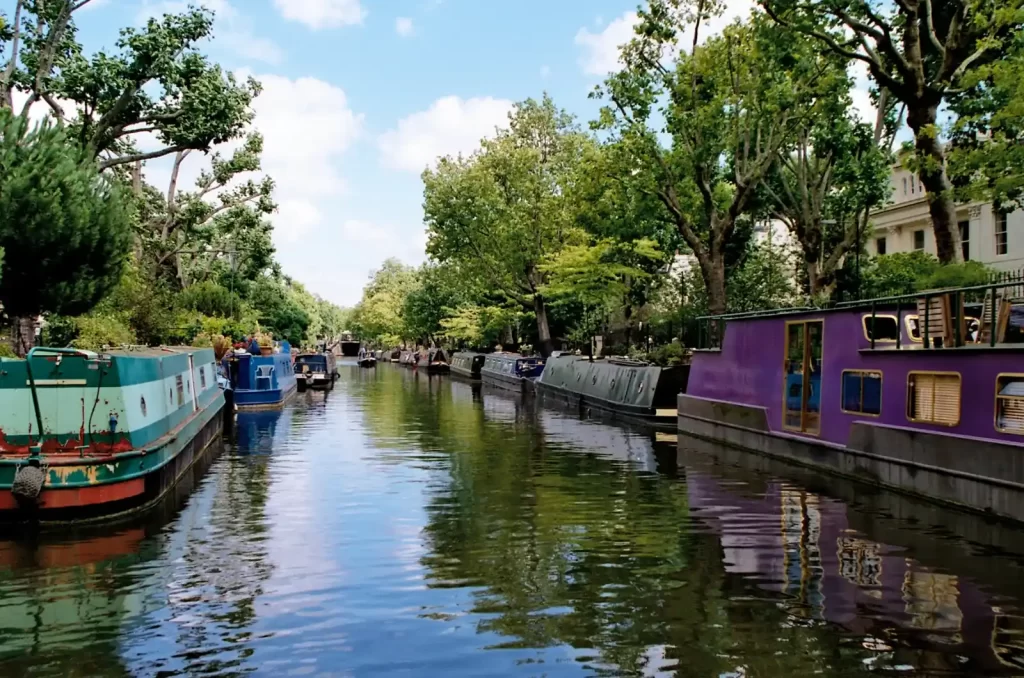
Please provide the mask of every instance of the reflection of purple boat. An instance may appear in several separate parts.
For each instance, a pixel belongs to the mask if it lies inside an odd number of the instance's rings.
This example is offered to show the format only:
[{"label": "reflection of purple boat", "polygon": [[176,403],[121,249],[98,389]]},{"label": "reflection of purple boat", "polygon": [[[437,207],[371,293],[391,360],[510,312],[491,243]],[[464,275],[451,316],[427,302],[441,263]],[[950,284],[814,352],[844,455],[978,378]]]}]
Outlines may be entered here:
[{"label": "reflection of purple boat", "polygon": [[1012,626],[985,593],[974,583],[952,573],[937,571],[905,556],[900,549],[877,543],[849,527],[845,504],[778,481],[771,481],[757,494],[735,490],[735,484],[725,485],[717,478],[693,469],[686,470],[688,503],[696,519],[707,525],[721,542],[725,571],[752,581],[759,587],[783,595],[782,604],[793,617],[828,621],[867,639],[893,638],[890,628],[915,637],[913,644],[928,643],[972,658],[976,670],[992,671],[1020,665],[1020,655],[1010,638]]},{"label": "reflection of purple boat", "polygon": [[[743,314],[705,319],[708,337],[723,336],[712,347],[694,352],[687,392],[678,398],[679,428],[686,433],[938,499],[1024,521],[1024,353],[1024,343],[1011,343],[1019,334],[1011,301],[1005,285],[881,300],[857,306]],[[962,301],[971,295],[985,299],[972,309]]]}]

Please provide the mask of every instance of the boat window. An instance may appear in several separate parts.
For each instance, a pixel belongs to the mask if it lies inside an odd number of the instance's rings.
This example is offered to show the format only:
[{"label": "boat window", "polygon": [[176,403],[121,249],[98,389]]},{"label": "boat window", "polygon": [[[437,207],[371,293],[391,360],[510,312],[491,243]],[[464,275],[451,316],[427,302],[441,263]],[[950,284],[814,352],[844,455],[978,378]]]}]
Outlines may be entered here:
[{"label": "boat window", "polygon": [[176,375],[177,402],[179,407],[184,404],[184,383],[182,375]]},{"label": "boat window", "polygon": [[961,408],[961,377],[959,373],[911,372],[908,376],[907,419],[911,421],[951,426],[959,425]]},{"label": "boat window", "polygon": [[865,338],[870,341],[873,338],[875,342],[884,341],[897,341],[899,330],[898,321],[896,316],[886,315],[877,315],[873,317],[869,314],[862,315],[862,323]]},{"label": "boat window", "polygon": [[909,314],[904,316],[905,336],[909,337],[912,342],[922,343],[921,331],[920,330],[921,325],[918,314]]},{"label": "boat window", "polygon": [[882,373],[874,371],[846,370],[842,374],[842,403],[841,408],[844,412],[878,416],[881,411],[882,383]]},{"label": "boat window", "polygon": [[996,385],[996,405],[995,426],[998,431],[1020,435],[1024,435],[1024,374],[1006,374],[997,376]]}]

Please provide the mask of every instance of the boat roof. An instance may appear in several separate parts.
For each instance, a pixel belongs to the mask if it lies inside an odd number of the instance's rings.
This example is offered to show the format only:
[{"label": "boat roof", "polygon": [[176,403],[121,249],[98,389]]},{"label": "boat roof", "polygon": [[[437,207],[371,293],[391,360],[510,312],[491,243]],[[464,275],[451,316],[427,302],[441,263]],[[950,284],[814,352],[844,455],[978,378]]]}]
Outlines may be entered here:
[{"label": "boat roof", "polygon": [[[150,347],[146,346],[124,346],[108,349],[98,352],[83,349],[44,347],[35,347],[34,357],[48,357],[61,354],[83,357],[90,359],[97,359],[103,356],[115,356],[145,358],[143,357],[157,358],[175,354],[193,354],[200,351],[208,350],[213,351],[213,347],[169,346]],[[0,358],[3,361],[10,361],[23,360],[20,358],[5,358]]]}]

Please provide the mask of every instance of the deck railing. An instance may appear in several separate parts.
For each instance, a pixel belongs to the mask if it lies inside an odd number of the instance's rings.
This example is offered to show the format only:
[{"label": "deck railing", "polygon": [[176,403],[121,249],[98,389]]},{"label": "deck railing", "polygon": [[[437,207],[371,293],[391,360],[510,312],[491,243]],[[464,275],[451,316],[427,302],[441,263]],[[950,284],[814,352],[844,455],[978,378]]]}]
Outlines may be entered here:
[{"label": "deck railing", "polygon": [[[902,329],[905,310],[918,311],[918,302],[923,301],[923,318],[919,318],[920,337],[924,348],[940,347],[935,337],[931,336],[932,299],[948,296],[952,327],[952,346],[964,346],[967,342],[965,319],[970,318],[979,321],[979,339],[986,319],[990,317],[991,326],[986,342],[993,347],[999,342],[999,304],[1024,301],[1024,269],[1015,271],[993,272],[988,282],[976,285],[899,293],[873,298],[830,303],[821,307],[805,306],[701,316],[697,318],[697,349],[720,349],[729,321],[820,311],[862,309],[871,311],[871,328],[878,327],[875,323],[879,306],[890,312],[895,305],[897,318],[896,349],[903,348]],[[964,310],[965,304],[980,303],[982,307],[980,317],[968,316]],[[872,349],[876,348],[876,331],[868,332]]]}]

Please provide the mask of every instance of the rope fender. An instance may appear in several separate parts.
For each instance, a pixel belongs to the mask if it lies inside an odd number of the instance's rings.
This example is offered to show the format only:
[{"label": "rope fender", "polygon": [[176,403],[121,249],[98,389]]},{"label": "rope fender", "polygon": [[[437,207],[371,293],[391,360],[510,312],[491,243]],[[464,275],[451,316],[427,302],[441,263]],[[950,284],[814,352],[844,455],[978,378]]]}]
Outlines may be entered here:
[{"label": "rope fender", "polygon": [[47,474],[43,469],[38,466],[32,465],[26,465],[19,468],[13,481],[11,489],[12,493],[19,502],[36,503],[46,479]]}]

